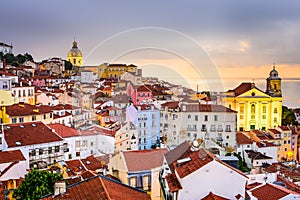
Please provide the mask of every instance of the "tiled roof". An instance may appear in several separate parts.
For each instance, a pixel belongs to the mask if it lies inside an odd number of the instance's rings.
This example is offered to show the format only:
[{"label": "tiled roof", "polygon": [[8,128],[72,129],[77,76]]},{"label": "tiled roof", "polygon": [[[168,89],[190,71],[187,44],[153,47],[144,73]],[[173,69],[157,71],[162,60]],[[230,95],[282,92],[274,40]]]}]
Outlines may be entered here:
[{"label": "tiled roof", "polygon": [[237,132],[236,138],[237,144],[251,144],[254,142],[244,134],[241,132]]},{"label": "tiled roof", "polygon": [[137,92],[151,92],[151,90],[145,86],[143,85],[141,86],[137,86],[136,89]]},{"label": "tiled roof", "polygon": [[286,188],[291,190],[293,191],[300,192],[300,187],[294,183],[290,181],[284,177],[280,175],[277,175],[277,181],[282,182],[285,184]]},{"label": "tiled roof", "polygon": [[48,126],[56,131],[62,138],[78,136],[80,135],[79,131],[73,128],[66,126],[62,124],[56,123],[58,124],[49,124]]},{"label": "tiled roof", "polygon": [[288,126],[279,126],[280,129],[284,131],[289,131],[290,129],[289,130]]},{"label": "tiled roof", "polygon": [[236,96],[240,96],[239,95],[244,93],[252,89],[252,84],[249,82],[243,82],[245,83],[241,83],[239,86],[232,90],[228,90],[228,92],[234,92],[235,97]]},{"label": "tiled roof", "polygon": [[252,150],[245,150],[246,154],[247,153],[249,158],[251,158],[251,160],[259,160],[272,159],[272,157],[267,156],[259,152],[256,152]]},{"label": "tiled roof", "polygon": [[81,159],[82,162],[88,170],[95,171],[100,169],[104,167],[104,166],[101,161],[100,161],[97,159],[92,155],[84,159]]},{"label": "tiled roof", "polygon": [[256,142],[256,144],[259,148],[270,147],[275,147],[278,146],[274,144],[269,142]]},{"label": "tiled roof", "polygon": [[50,106],[42,105],[34,105],[23,103],[19,103],[21,104],[16,104],[9,106],[6,107],[6,113],[10,116],[19,116],[36,115],[49,113],[53,112],[52,111]]},{"label": "tiled roof", "polygon": [[43,123],[44,122],[27,122],[29,123],[10,124],[6,126],[4,131],[5,135],[5,139],[7,143],[8,147],[26,146],[29,145],[40,144],[45,143],[62,141],[63,139],[55,132],[53,132],[51,128]]},{"label": "tiled roof", "polygon": [[77,199],[93,200],[97,199],[102,200],[115,200],[119,199],[134,200],[151,200],[150,196],[145,192],[128,186],[116,181],[103,176],[95,176],[84,181],[68,186],[66,193],[55,196],[48,196],[41,199],[48,200],[52,199],[61,200],[79,200]]},{"label": "tiled roof", "polygon": [[80,107],[77,107],[70,104],[59,104],[55,106],[51,106],[51,109],[54,110],[69,110],[80,109]]},{"label": "tiled roof", "polygon": [[253,196],[259,199],[270,200],[280,199],[290,194],[299,194],[295,192],[287,189],[283,187],[267,183],[263,185],[262,185],[250,190]]},{"label": "tiled roof", "polygon": [[86,172],[86,170],[83,165],[80,161],[81,160],[77,159],[75,160],[71,160],[65,161],[67,166],[67,172],[68,176],[72,176],[82,174],[85,170]]},{"label": "tiled roof", "polygon": [[[233,110],[221,105],[209,104],[191,103],[184,106],[186,106],[186,112],[226,112],[235,113],[237,112]],[[182,106],[181,104],[180,109],[183,110],[183,105]]]},{"label": "tiled roof", "polygon": [[189,156],[188,156],[190,159],[190,161],[182,163],[179,163],[178,160],[173,163],[174,171],[175,169],[177,173],[180,178],[183,178],[189,175],[202,167],[212,161],[213,161],[213,158],[203,149],[198,150],[200,151],[191,152]]},{"label": "tiled roof", "polygon": [[169,108],[167,109],[174,109],[179,108],[179,102],[177,101],[173,101],[171,102],[167,102],[161,105],[162,108],[167,107]]},{"label": "tiled roof", "polygon": [[228,198],[222,197],[217,195],[212,192],[209,192],[209,194],[200,200],[230,200]]},{"label": "tiled roof", "polygon": [[165,177],[168,184],[168,185],[170,192],[174,193],[173,192],[183,189],[182,188],[182,187],[180,183],[176,177],[177,176],[173,174],[169,174]]},{"label": "tiled roof", "polygon": [[53,119],[57,119],[66,117],[71,116],[72,116],[72,114],[68,112],[64,112],[66,113],[63,115],[61,115],[53,114]]},{"label": "tiled roof", "polygon": [[123,151],[122,153],[124,157],[127,168],[129,172],[141,171],[146,170],[150,170],[153,168],[159,167],[163,165],[163,157],[168,151],[168,150],[164,148],[162,149],[143,150]]},{"label": "tiled roof", "polygon": [[275,129],[268,129],[268,131],[270,131],[274,133],[275,134],[280,134],[280,131],[279,131]]},{"label": "tiled roof", "polygon": [[296,178],[300,178],[300,174],[298,170],[294,170],[289,168],[281,163],[272,163],[272,165],[266,168],[266,171],[270,173],[276,173],[278,171],[281,173],[279,174],[283,174],[287,177]]},{"label": "tiled roof", "polygon": [[19,150],[12,150],[10,151],[6,151],[0,152],[0,164],[3,163],[8,163],[17,161],[21,161],[26,160],[21,151]]}]

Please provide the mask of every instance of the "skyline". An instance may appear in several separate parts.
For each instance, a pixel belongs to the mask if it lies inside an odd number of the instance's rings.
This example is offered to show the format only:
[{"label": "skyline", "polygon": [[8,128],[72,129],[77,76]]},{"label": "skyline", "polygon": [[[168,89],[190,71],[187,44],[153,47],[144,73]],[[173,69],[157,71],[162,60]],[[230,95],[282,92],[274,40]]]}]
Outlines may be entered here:
[{"label": "skyline", "polygon": [[[183,77],[185,82],[200,78],[206,73],[207,66],[202,69],[195,78],[193,71],[194,63],[186,62],[198,58],[200,50],[213,64],[218,74],[216,76],[224,81],[223,86],[226,89],[237,86],[227,81],[237,77],[246,81],[259,80],[267,77],[274,62],[281,78],[285,79],[291,79],[295,82],[294,87],[289,87],[292,100],[291,106],[299,105],[300,97],[296,92],[300,85],[296,71],[300,72],[300,59],[297,53],[300,49],[299,27],[300,13],[296,11],[300,4],[292,0],[283,2],[279,1],[266,2],[256,1],[237,2],[232,0],[224,2],[219,1],[201,2],[194,1],[186,2],[175,1],[155,2],[144,2],[134,1],[130,4],[123,2],[109,2],[89,1],[89,3],[78,1],[63,1],[39,2],[31,1],[21,2],[14,0],[2,2],[3,9],[0,14],[1,19],[0,27],[4,27],[7,33],[1,36],[2,42],[14,44],[14,54],[29,52],[37,62],[52,57],[61,57],[65,59],[75,37],[79,47],[84,57],[84,65],[98,65],[105,62],[115,61],[128,64],[132,63],[143,68],[146,73],[151,75],[150,67],[158,72],[152,74],[158,75],[170,80],[177,80]],[[111,43],[109,47],[113,47],[106,52],[96,47],[113,38],[130,32],[135,34],[137,30],[152,28],[167,30],[185,36],[195,43],[200,48],[196,51],[191,51],[192,44],[186,45],[186,40],[175,40],[158,34],[154,36],[153,42],[150,35],[133,34],[128,41],[122,40],[123,53],[116,56],[116,51],[119,43]],[[150,49],[140,45],[146,41],[164,44],[164,53],[158,48]],[[140,47],[139,51],[134,51],[133,47]],[[177,50],[183,52],[184,56],[178,54]],[[193,90],[196,84],[191,83]],[[128,50],[129,54],[124,54]]]}]

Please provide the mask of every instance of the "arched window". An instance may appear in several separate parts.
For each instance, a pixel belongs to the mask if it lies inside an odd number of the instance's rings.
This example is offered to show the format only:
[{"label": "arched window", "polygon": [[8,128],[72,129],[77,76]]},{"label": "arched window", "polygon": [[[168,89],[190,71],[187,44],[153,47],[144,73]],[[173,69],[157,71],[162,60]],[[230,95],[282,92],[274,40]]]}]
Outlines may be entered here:
[{"label": "arched window", "polygon": [[76,59],[74,57],[73,62],[75,66],[76,63]]},{"label": "arched window", "polygon": [[255,112],[255,105],[253,103],[251,106],[251,113],[254,114]]}]

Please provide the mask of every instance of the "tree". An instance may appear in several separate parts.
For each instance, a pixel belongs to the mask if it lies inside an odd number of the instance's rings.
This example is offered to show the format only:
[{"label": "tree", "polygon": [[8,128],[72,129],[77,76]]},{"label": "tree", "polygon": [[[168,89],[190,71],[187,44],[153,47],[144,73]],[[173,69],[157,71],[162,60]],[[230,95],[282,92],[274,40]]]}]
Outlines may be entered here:
[{"label": "tree", "polygon": [[34,169],[29,172],[29,173],[25,175],[25,178],[21,183],[18,188],[14,190],[13,195],[14,198],[19,199],[34,199],[32,200],[40,199],[41,197],[54,192],[54,185],[56,181],[63,180],[63,178],[61,174],[56,173],[52,173],[48,171],[43,171]]},{"label": "tree", "polygon": [[65,60],[65,70],[72,70],[73,68],[72,62],[71,64],[69,61]]},{"label": "tree", "polygon": [[296,123],[296,117],[293,111],[287,107],[286,106],[282,106],[282,125],[284,125],[284,126],[293,124],[294,126]]}]

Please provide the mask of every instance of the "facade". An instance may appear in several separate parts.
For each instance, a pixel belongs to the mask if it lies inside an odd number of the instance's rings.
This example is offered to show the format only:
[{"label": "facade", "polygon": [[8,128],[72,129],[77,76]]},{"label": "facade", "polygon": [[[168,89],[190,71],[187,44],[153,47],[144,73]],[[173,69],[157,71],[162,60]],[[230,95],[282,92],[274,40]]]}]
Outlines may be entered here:
[{"label": "facade", "polygon": [[192,141],[196,139],[202,139],[211,140],[219,144],[224,147],[235,149],[236,145],[236,112],[230,109],[220,105],[199,104],[198,102],[190,102],[192,103],[184,102],[168,102],[161,105],[161,109],[160,113],[161,119],[161,128],[160,126],[161,133],[167,145],[178,145],[185,141]]},{"label": "facade", "polygon": [[72,66],[82,66],[83,64],[83,57],[82,53],[79,49],[77,45],[77,43],[74,39],[73,44],[72,48],[69,51],[67,57],[68,61],[74,65]]},{"label": "facade", "polygon": [[271,128],[276,127],[281,125],[282,111],[281,79],[278,76],[278,72],[274,69],[270,72],[270,76],[267,80],[267,88],[266,93],[256,87],[254,83],[243,83],[236,88],[232,90],[227,91],[223,100],[224,105],[238,112],[237,121],[237,126],[239,131],[258,129],[265,130]]},{"label": "facade", "polygon": [[63,140],[58,134],[45,124],[42,122],[30,122],[28,123],[9,124],[4,127],[4,142],[2,147],[4,151],[11,150],[20,150],[23,154],[26,160],[26,164],[31,168],[33,167],[43,169],[52,164],[59,161],[63,161],[63,150],[64,152]]},{"label": "facade", "polygon": [[[200,148],[195,144],[192,146],[185,142],[165,154],[164,166],[159,176],[163,194],[165,199],[171,200],[192,199],[204,199],[211,192],[220,196],[224,199],[237,199],[236,196],[245,196],[245,187],[248,177],[246,176],[240,171],[226,164],[217,158],[212,154]],[[198,186],[201,182],[201,187]]]},{"label": "facade", "polygon": [[18,98],[18,101],[21,102],[33,105],[35,105],[35,87],[30,85],[23,85],[21,81],[20,84],[13,86],[11,90],[15,97]]},{"label": "facade", "polygon": [[103,63],[105,64],[101,64],[98,68],[98,77],[101,78],[106,78],[118,79],[122,73],[126,72],[134,74],[137,74],[138,70],[137,71],[137,66],[130,64],[132,65],[120,64],[113,64]]},{"label": "facade", "polygon": [[0,52],[4,53],[2,54],[13,53],[13,45],[11,44],[12,45],[5,44],[7,43],[0,42]]},{"label": "facade", "polygon": [[154,149],[152,150],[126,151],[122,151],[120,152],[110,159],[109,169],[111,174],[116,177],[120,179],[122,183],[126,184],[131,186],[151,193],[151,200],[160,200],[162,197],[160,191],[160,186],[158,177],[160,169],[163,164],[163,155],[169,151],[166,149]]}]

